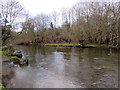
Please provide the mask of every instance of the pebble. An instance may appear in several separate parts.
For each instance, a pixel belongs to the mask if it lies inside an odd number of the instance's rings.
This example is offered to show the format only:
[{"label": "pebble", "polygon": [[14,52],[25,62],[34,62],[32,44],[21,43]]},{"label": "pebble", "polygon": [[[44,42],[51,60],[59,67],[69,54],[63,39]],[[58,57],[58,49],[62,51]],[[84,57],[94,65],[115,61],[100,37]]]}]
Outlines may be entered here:
[{"label": "pebble", "polygon": [[100,81],[103,81],[103,79],[100,79]]},{"label": "pebble", "polygon": [[103,77],[108,77],[110,75],[103,75]]},{"label": "pebble", "polygon": [[9,64],[13,65],[15,63],[11,62]]},{"label": "pebble", "polygon": [[83,83],[81,83],[81,85],[86,85]]},{"label": "pebble", "polygon": [[104,65],[103,67],[96,67],[93,69],[102,70],[100,69],[105,69]]},{"label": "pebble", "polygon": [[97,84],[100,84],[102,82],[98,81]]},{"label": "pebble", "polygon": [[96,85],[98,83],[94,83],[91,85]]},{"label": "pebble", "polygon": [[18,67],[18,65],[13,65],[16,67]]},{"label": "pebble", "polygon": [[48,70],[48,68],[44,68],[47,70]]},{"label": "pebble", "polygon": [[96,75],[100,75],[100,73],[96,73]]}]

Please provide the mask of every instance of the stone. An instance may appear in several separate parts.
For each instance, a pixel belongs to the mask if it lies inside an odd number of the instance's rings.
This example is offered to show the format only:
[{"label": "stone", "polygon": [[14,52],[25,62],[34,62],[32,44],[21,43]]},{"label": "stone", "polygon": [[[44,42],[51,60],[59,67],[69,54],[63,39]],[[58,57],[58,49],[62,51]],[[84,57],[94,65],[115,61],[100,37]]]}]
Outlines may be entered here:
[{"label": "stone", "polygon": [[13,56],[12,58],[11,56],[11,60],[14,64],[15,63],[19,64],[19,58],[15,56]]},{"label": "stone", "polygon": [[100,75],[100,73],[96,73],[96,75]]},{"label": "stone", "polygon": [[22,58],[21,60],[20,58],[20,65],[24,65],[24,64],[28,65],[28,59],[26,59]]},{"label": "stone", "polygon": [[15,52],[10,56],[17,56],[18,58],[22,58],[22,54],[21,51],[17,51]]}]

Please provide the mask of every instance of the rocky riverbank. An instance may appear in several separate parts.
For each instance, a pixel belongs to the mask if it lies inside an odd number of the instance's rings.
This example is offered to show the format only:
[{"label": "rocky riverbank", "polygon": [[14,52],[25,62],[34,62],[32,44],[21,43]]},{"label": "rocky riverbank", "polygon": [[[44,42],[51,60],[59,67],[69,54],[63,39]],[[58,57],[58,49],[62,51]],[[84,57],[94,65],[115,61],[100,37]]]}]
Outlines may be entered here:
[{"label": "rocky riverbank", "polygon": [[17,50],[16,52],[13,47],[3,47],[2,50],[2,83],[4,87],[5,85],[5,88],[8,84],[10,80],[14,75],[14,71],[17,67],[21,67],[23,65],[28,65],[28,59],[22,58],[22,52],[19,51],[19,54]]},{"label": "rocky riverbank", "polygon": [[3,57],[2,60],[2,83],[6,88],[6,86],[9,82],[9,81],[14,75],[14,71],[16,67],[17,66],[12,63],[11,62],[9,57]]}]

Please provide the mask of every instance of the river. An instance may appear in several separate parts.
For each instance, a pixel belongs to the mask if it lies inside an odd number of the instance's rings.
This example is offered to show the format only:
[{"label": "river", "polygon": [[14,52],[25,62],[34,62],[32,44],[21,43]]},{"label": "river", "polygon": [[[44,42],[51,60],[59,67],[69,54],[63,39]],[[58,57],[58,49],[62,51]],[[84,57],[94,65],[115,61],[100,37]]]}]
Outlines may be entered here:
[{"label": "river", "polygon": [[117,88],[118,86],[118,51],[114,49],[110,49],[92,48],[88,48],[68,47],[63,47],[43,46],[35,45],[32,45],[28,46],[16,46],[16,50],[18,50],[22,51],[24,59],[25,58],[27,57],[29,60],[29,65],[27,66],[19,67],[19,66],[15,69],[14,74],[14,75],[10,80],[9,84],[6,86],[9,88]]}]

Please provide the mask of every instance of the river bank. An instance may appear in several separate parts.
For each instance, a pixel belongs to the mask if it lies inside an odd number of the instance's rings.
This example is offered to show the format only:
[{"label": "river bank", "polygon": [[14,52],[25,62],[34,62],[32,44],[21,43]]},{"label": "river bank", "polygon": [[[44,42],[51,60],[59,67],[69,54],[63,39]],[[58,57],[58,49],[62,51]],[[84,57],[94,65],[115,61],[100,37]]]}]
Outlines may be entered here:
[{"label": "river bank", "polygon": [[100,44],[88,44],[84,45],[78,44],[45,44],[45,46],[59,46],[70,47],[74,47],[87,48],[118,48],[118,47],[110,45]]},{"label": "river bank", "polygon": [[13,72],[14,74],[15,67],[11,62],[11,60],[9,54],[11,53],[7,46],[3,47],[2,48],[2,59],[1,57],[2,61],[2,84],[5,88],[6,86],[9,82],[9,81],[13,76]]},{"label": "river bank", "polygon": [[54,44],[46,43],[47,44],[43,43],[42,44],[40,43],[30,43],[28,44],[17,44],[20,45],[35,45],[48,46],[52,46],[65,47],[73,47],[86,48],[109,48],[116,49],[120,49],[120,47],[115,46],[111,45],[101,44],[87,44],[81,45],[83,44],[70,43],[72,44],[66,43],[52,43]]},{"label": "river bank", "polygon": [[16,56],[12,56],[13,52],[15,51],[14,47],[10,47],[10,48],[6,46],[1,49],[3,49],[2,52],[2,59],[1,57],[2,61],[2,84],[4,87],[8,87],[6,86],[8,85],[10,80],[11,80],[12,77],[14,77],[14,73],[16,68],[19,67],[20,67],[20,60],[24,60],[22,59],[21,59]]},{"label": "river bank", "polygon": [[3,86],[7,87],[8,84],[10,80],[14,75],[14,71],[16,67],[14,64],[12,64],[9,57],[3,57],[2,60],[2,82]]}]

